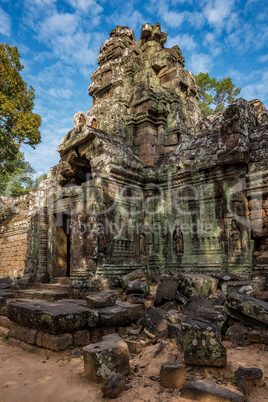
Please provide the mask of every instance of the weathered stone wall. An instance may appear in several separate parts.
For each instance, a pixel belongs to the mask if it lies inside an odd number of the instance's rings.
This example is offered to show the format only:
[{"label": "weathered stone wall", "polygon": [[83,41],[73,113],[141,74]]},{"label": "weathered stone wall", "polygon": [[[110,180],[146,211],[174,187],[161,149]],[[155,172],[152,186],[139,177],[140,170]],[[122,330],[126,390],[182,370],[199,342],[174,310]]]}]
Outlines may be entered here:
[{"label": "weathered stone wall", "polygon": [[27,230],[29,226],[28,207],[28,197],[20,197],[15,200],[7,197],[1,197],[1,212],[2,210],[1,219],[3,224],[0,228],[0,278],[8,275],[13,278],[18,277],[23,275],[27,246]]}]

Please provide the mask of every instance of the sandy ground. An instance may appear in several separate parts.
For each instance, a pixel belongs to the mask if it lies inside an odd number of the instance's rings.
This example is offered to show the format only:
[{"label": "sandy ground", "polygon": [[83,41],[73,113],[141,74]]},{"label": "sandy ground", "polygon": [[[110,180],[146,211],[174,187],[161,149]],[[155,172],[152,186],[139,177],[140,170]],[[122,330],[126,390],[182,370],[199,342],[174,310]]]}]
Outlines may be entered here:
[{"label": "sandy ground", "polygon": [[[90,382],[84,377],[83,362],[83,357],[74,358],[70,356],[71,351],[56,353],[48,350],[36,348],[29,348],[25,350],[15,346],[11,346],[4,338],[0,338],[0,402],[7,402],[55,402],[107,401],[107,398],[102,398],[101,385]],[[159,372],[161,363],[171,361],[182,361],[182,354],[178,349],[174,341],[167,343],[159,353],[155,354],[158,349],[159,345],[152,345],[145,347],[141,353],[135,356],[131,362],[132,371],[125,388],[115,401],[121,402],[125,401],[129,402],[134,401],[154,402],[175,401],[179,400],[183,402],[190,401],[179,397],[179,391],[163,389],[159,382]],[[241,365],[248,367],[260,367],[264,373],[264,381],[262,385],[254,389],[250,397],[250,402],[257,402],[268,401],[268,348],[261,345],[252,345],[248,347],[228,349],[228,364],[225,369],[201,368],[188,368],[186,378],[190,379],[195,375],[196,380],[208,377],[216,379],[219,384],[239,393],[234,383],[233,372]]]}]

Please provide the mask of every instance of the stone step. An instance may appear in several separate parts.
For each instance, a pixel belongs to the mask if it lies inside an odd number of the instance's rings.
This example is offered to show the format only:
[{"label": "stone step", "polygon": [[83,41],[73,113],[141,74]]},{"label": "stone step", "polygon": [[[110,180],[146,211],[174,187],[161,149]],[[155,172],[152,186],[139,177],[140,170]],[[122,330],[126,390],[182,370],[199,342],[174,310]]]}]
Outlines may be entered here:
[{"label": "stone step", "polygon": [[50,284],[68,285],[70,284],[70,277],[56,277],[52,279],[51,278]]},{"label": "stone step", "polygon": [[28,289],[24,290],[19,290],[15,292],[15,298],[21,298],[35,300],[33,299],[49,301],[51,302],[67,298],[69,297],[69,295],[68,291],[53,290],[45,289]]},{"label": "stone step", "polygon": [[29,286],[30,289],[35,290],[44,290],[48,291],[48,290],[56,292],[68,292],[70,288],[68,285],[53,283],[36,283]]}]

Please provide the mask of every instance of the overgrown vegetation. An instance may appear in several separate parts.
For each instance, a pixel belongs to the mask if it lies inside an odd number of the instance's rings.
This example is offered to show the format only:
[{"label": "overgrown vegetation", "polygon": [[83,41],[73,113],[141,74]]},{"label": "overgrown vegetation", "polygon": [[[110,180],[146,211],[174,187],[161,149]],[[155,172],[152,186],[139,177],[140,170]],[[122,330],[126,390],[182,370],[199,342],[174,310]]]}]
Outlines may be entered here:
[{"label": "overgrown vegetation", "polygon": [[199,96],[200,98],[198,104],[205,118],[206,117],[211,114],[220,111],[224,111],[227,106],[235,100],[241,91],[241,88],[237,87],[232,81],[231,77],[224,78],[220,80],[209,76],[209,73],[204,73],[200,72],[199,74],[195,76],[195,79],[200,88]]}]

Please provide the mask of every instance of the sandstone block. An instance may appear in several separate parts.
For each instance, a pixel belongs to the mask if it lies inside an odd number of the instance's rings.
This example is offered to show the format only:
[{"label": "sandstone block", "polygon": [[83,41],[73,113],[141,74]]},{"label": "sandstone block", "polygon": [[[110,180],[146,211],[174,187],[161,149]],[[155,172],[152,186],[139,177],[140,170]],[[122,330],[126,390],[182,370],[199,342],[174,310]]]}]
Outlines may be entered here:
[{"label": "sandstone block", "polygon": [[197,293],[201,294],[202,296],[207,297],[216,291],[218,283],[218,279],[216,278],[201,274],[180,274],[178,277],[179,284],[178,286],[178,290],[183,293],[186,297],[190,297]]},{"label": "sandstone block", "polygon": [[248,328],[241,324],[241,323],[237,323],[228,328],[225,335],[225,339],[231,341],[234,345],[238,345],[242,346],[246,344],[248,331]]},{"label": "sandstone block", "polygon": [[90,380],[96,382],[100,382],[104,380],[113,372],[120,373],[125,375],[130,372],[129,357],[129,352],[127,344],[120,338],[118,340],[118,336],[110,335],[104,337],[102,341],[97,343],[88,345],[83,348],[84,356],[84,364],[85,376]]},{"label": "sandstone block", "polygon": [[125,384],[125,377],[123,374],[117,373],[111,373],[107,378],[102,388],[103,395],[106,397],[112,398],[116,398],[119,394],[124,388]]},{"label": "sandstone block", "polygon": [[218,327],[214,324],[204,321],[199,321],[196,319],[186,318],[182,324],[183,344],[184,360],[186,364],[195,365],[202,365],[219,366],[217,367],[225,366],[227,362],[227,355],[225,347],[220,343],[219,331]]},{"label": "sandstone block", "polygon": [[239,388],[240,388],[244,395],[248,395],[256,386],[259,386],[262,381],[263,373],[261,369],[257,368],[246,368],[241,366],[236,370],[235,375],[237,379]]},{"label": "sandstone block", "polygon": [[162,276],[160,280],[160,282],[157,288],[155,299],[155,303],[159,305],[162,301],[169,300],[175,300],[176,292],[178,288],[178,281],[176,278],[169,276]]},{"label": "sandstone block", "polygon": [[231,316],[239,320],[247,325],[253,326],[266,328],[268,324],[268,303],[258,299],[245,295],[241,294],[231,293],[228,297],[225,303],[224,308],[226,313]]},{"label": "sandstone block", "polygon": [[85,299],[87,303],[90,307],[99,308],[105,307],[114,306],[116,301],[116,297],[114,293],[109,291],[100,291],[96,292],[86,293]]},{"label": "sandstone block", "polygon": [[73,333],[73,342],[74,346],[85,346],[89,344],[90,340],[90,332],[87,330],[80,330]]},{"label": "sandstone block", "polygon": [[196,401],[206,401],[221,402],[225,401],[234,402],[241,402],[245,401],[244,396],[238,393],[229,390],[216,384],[215,380],[209,379],[199,381],[192,381],[185,383],[181,391],[181,397],[189,399]]},{"label": "sandstone block", "polygon": [[35,301],[31,301],[27,302],[10,302],[7,307],[7,315],[9,319],[19,324],[38,329],[56,335],[62,333],[73,332],[78,330],[96,326],[98,319],[98,312],[90,308],[86,308],[73,303],[59,301],[55,302]]},{"label": "sandstone block", "polygon": [[183,385],[185,382],[185,366],[181,364],[172,362],[168,363],[162,364],[160,371],[160,377],[161,385],[167,388],[176,389],[181,389]]},{"label": "sandstone block", "polygon": [[121,278],[120,279],[120,283],[124,290],[126,288],[127,284],[129,281],[142,280],[146,280],[146,277],[144,272],[142,269],[138,269],[138,270],[133,271],[126,275]]},{"label": "sandstone block", "polygon": [[5,298],[0,296],[0,313],[5,313],[6,309],[6,302]]},{"label": "sandstone block", "polygon": [[226,297],[219,289],[215,291],[217,292],[212,293],[208,298],[208,300],[212,302],[215,305],[222,305],[224,304],[226,300]]},{"label": "sandstone block", "polygon": [[268,345],[268,331],[260,330],[249,329],[248,332],[248,342],[253,343],[257,343],[264,344]]},{"label": "sandstone block", "polygon": [[145,302],[143,294],[128,294],[127,297],[127,302],[133,304],[144,304]]},{"label": "sandstone block", "polygon": [[8,328],[12,325],[12,322],[7,318],[9,317],[3,316],[5,315],[0,315],[0,326]]},{"label": "sandstone block", "polygon": [[8,338],[9,333],[9,329],[5,327],[0,326],[0,336],[3,337]]},{"label": "sandstone block", "polygon": [[143,315],[144,309],[142,305],[138,304],[134,305],[123,302],[118,302],[112,307],[107,307],[98,309],[99,317],[100,317],[98,325],[100,327],[110,327],[115,326],[117,327],[129,324],[136,321]]},{"label": "sandstone block", "polygon": [[147,282],[145,281],[140,281],[134,280],[136,281],[130,281],[127,283],[126,292],[128,294],[141,294],[145,297],[149,295],[150,291],[150,288]]},{"label": "sandstone block", "polygon": [[167,329],[167,321],[166,321],[164,312],[160,309],[158,308],[150,307],[145,310],[144,315],[144,325],[149,332],[153,334],[158,335],[163,333],[168,330]]},{"label": "sandstone block", "polygon": [[36,336],[38,331],[35,329],[20,325],[14,324],[12,324],[9,329],[9,336],[12,337],[13,337],[33,345],[36,344]]},{"label": "sandstone block", "polygon": [[54,351],[58,351],[63,350],[72,345],[73,343],[73,339],[72,335],[68,333],[56,335],[51,334],[41,331],[39,331],[36,338],[36,343],[37,345]]},{"label": "sandstone block", "polygon": [[0,278],[0,290],[5,289],[6,289],[10,288],[13,282],[11,278],[8,276],[6,277]]},{"label": "sandstone block", "polygon": [[227,296],[233,292],[241,294],[245,294],[251,296],[255,292],[259,290],[260,290],[260,282],[258,281],[232,281],[230,282],[225,282],[223,283],[221,288],[223,293]]}]

